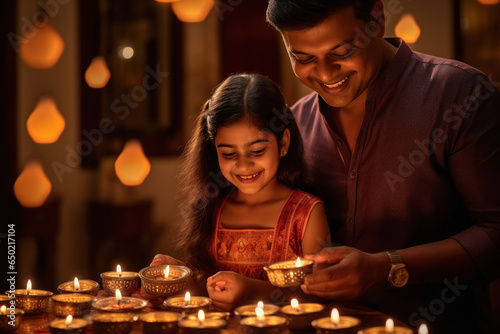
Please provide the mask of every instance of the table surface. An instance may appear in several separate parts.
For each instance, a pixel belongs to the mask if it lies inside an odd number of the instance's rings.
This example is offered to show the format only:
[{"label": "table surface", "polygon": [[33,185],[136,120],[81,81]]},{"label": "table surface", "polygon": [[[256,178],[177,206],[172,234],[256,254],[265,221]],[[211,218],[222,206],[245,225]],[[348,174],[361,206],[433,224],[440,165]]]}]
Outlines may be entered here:
[{"label": "table surface", "polygon": [[[351,333],[356,333],[358,329],[363,329],[376,326],[384,326],[389,316],[361,305],[353,303],[346,303],[342,302],[325,304],[324,312],[317,318],[329,316],[331,311],[334,307],[338,309],[341,316],[350,316],[360,318],[361,324]],[[11,333],[17,334],[38,333],[40,334],[49,333],[48,327],[48,323],[56,318],[50,312],[45,314],[33,316],[23,316],[21,326],[15,331]],[[239,324],[239,319],[233,315],[229,318],[227,328],[221,331],[222,334],[230,334],[243,333]],[[142,332],[140,323],[136,322],[133,327],[132,334],[141,334]],[[397,319],[393,319],[396,326],[400,326],[409,327]],[[300,333],[314,333],[312,326],[309,331],[305,330],[300,331]],[[92,333],[90,325],[87,330],[87,334]],[[151,309],[146,309],[145,312],[152,311]],[[412,332],[416,333],[415,328]]]}]

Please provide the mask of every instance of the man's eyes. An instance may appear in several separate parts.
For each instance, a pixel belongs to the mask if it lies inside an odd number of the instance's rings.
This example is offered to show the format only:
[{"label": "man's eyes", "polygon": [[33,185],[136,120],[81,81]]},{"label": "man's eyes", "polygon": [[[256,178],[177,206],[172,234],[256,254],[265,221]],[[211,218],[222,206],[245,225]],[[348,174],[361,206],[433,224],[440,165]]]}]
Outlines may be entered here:
[{"label": "man's eyes", "polygon": [[[354,53],[358,51],[359,50],[355,47],[351,47],[342,53],[338,53],[330,52],[328,55],[329,58],[336,59],[344,59],[348,58]],[[316,58],[313,56],[305,58],[302,59],[297,57],[295,54],[291,53],[293,59],[297,62],[301,64],[307,64],[313,61]]]}]

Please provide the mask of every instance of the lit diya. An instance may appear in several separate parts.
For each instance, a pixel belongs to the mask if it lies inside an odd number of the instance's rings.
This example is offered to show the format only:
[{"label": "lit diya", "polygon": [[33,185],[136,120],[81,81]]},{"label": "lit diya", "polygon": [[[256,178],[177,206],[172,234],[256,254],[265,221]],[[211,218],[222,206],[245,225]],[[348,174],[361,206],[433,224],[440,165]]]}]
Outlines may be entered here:
[{"label": "lit diya", "polygon": [[117,265],[116,272],[105,272],[100,274],[102,281],[103,288],[108,295],[113,295],[116,289],[119,289],[123,296],[129,296],[140,287],[140,278],[138,272],[124,271],[122,272],[120,265]]},{"label": "lit diya", "polygon": [[210,298],[206,297],[191,296],[190,292],[186,292],[184,297],[172,297],[165,300],[163,304],[169,311],[188,314],[191,313],[195,313],[201,310],[208,311],[211,302]]},{"label": "lit diya", "polygon": [[346,316],[340,316],[339,311],[334,307],[331,312],[331,316],[314,320],[311,324],[316,330],[316,334],[334,334],[351,331],[360,324],[360,320],[358,318]]},{"label": "lit diya", "polygon": [[358,334],[411,334],[413,333],[412,329],[406,327],[398,326],[394,326],[394,322],[390,317],[386,322],[385,326],[381,326],[373,327],[361,330],[358,331]]},{"label": "lit diya", "polygon": [[244,333],[249,334],[257,333],[258,334],[276,334],[286,332],[286,325],[285,327],[286,319],[279,316],[265,316],[263,308],[257,307],[255,311],[256,316],[246,317],[240,320],[240,324],[242,327]]},{"label": "lit diya", "polygon": [[258,307],[264,311],[264,315],[266,316],[273,315],[279,312],[280,311],[280,307],[276,305],[272,304],[265,304],[261,301],[260,300],[257,304],[253,304],[245,305],[238,307],[234,310],[235,315],[241,318],[251,316],[256,316],[255,309]]},{"label": "lit diya", "polygon": [[176,334],[178,331],[178,322],[180,317],[180,313],[168,312],[149,312],[147,313],[143,313],[139,316],[139,320],[142,324],[142,329],[145,334]]},{"label": "lit diya", "polygon": [[49,329],[52,334],[83,334],[86,332],[86,328],[88,324],[86,320],[80,319],[74,319],[70,314],[64,319],[57,319],[49,323]]},{"label": "lit diya", "polygon": [[100,314],[94,314],[92,317],[92,326],[93,334],[127,334],[131,332],[133,328],[133,324],[136,316],[131,313],[102,313]]},{"label": "lit diya", "polygon": [[140,298],[132,297],[122,297],[120,290],[116,289],[115,292],[115,297],[109,297],[105,298],[97,299],[92,303],[92,307],[98,311],[107,312],[113,312],[117,313],[124,312],[140,312],[150,304],[145,300]]},{"label": "lit diya", "polygon": [[312,273],[313,269],[314,261],[309,259],[302,259],[298,256],[297,260],[291,260],[278,262],[274,263],[264,266],[264,270],[266,270],[270,283],[275,286],[282,287],[290,287],[300,285],[308,274]]},{"label": "lit diya", "polygon": [[76,317],[81,317],[90,313],[92,301],[95,300],[93,296],[86,294],[82,294],[74,293],[72,294],[61,294],[52,296],[52,313],[57,317],[63,318],[69,315]]},{"label": "lit diya", "polygon": [[0,332],[14,331],[14,330],[18,329],[22,320],[22,316],[26,313],[22,309],[11,306],[8,307],[3,304],[0,308]]},{"label": "lit diya", "polygon": [[79,280],[76,276],[73,281],[65,282],[59,285],[57,289],[61,293],[75,293],[88,294],[96,296],[101,286],[96,282],[92,280]]},{"label": "lit diya", "polygon": [[295,330],[302,330],[306,329],[311,328],[311,322],[319,317],[320,313],[324,310],[324,306],[322,304],[314,303],[301,303],[300,305],[297,299],[292,299],[290,305],[283,306],[281,310],[287,320],[287,325],[290,329]]},{"label": "lit diya", "polygon": [[197,318],[190,317],[179,320],[179,326],[182,330],[182,334],[201,334],[220,333],[220,330],[226,327],[227,323],[225,319],[221,319],[211,318],[210,319],[206,318],[203,310],[199,310]]},{"label": "lit diya", "polygon": [[157,265],[144,268],[139,272],[141,283],[147,293],[160,297],[168,297],[182,292],[186,289],[189,279],[192,275],[192,270],[185,266],[163,265]]},{"label": "lit diya", "polygon": [[43,313],[47,311],[49,300],[53,293],[49,291],[32,289],[32,285],[31,280],[28,280],[26,289],[18,289],[14,290],[16,301],[16,305],[20,308],[24,310],[26,315],[34,315]]}]

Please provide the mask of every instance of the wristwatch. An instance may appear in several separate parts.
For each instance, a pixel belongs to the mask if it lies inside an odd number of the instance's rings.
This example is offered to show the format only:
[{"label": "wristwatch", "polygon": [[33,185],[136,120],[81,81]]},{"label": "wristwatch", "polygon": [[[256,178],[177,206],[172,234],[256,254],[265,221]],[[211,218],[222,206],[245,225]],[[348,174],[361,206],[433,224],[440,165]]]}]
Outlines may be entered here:
[{"label": "wristwatch", "polygon": [[390,250],[385,252],[389,257],[391,264],[391,268],[388,277],[388,281],[391,287],[398,287],[396,288],[402,287],[408,283],[409,277],[409,273],[407,268],[402,259],[402,258],[397,250]]}]

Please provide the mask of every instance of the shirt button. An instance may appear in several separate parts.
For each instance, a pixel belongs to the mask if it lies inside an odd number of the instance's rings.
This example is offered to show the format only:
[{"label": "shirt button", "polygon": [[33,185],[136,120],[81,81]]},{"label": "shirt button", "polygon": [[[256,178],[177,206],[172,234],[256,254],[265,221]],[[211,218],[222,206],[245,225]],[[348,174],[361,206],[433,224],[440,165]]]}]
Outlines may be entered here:
[{"label": "shirt button", "polygon": [[356,177],[356,173],[355,172],[351,172],[349,176],[351,180],[352,179],[355,179]]},{"label": "shirt button", "polygon": [[352,218],[349,218],[348,220],[348,224],[351,224],[352,222]]},{"label": "shirt button", "polygon": [[338,139],[337,142],[338,146],[342,146],[342,140]]}]

